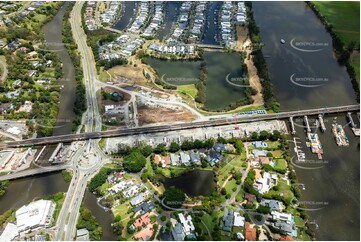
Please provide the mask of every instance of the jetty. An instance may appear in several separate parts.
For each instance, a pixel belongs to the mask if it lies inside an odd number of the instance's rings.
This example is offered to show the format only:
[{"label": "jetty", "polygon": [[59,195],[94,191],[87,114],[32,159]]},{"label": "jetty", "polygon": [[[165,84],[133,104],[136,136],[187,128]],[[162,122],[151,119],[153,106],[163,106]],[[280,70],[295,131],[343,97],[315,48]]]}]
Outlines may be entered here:
[{"label": "jetty", "polygon": [[324,123],[323,116],[324,115],[320,114],[318,115],[318,119],[321,129],[321,131],[324,132],[326,131],[326,128]]}]

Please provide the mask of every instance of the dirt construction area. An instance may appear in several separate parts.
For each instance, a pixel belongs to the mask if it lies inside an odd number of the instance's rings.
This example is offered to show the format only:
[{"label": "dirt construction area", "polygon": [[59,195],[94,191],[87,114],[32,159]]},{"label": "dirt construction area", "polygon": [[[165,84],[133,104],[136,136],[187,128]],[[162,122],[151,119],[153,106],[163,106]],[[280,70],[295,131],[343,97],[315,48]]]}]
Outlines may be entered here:
[{"label": "dirt construction area", "polygon": [[195,117],[190,111],[179,109],[181,110],[176,110],[169,108],[161,107],[157,107],[141,106],[143,107],[138,107],[138,115],[139,123],[140,125],[151,124],[169,123],[180,122],[191,122]]}]

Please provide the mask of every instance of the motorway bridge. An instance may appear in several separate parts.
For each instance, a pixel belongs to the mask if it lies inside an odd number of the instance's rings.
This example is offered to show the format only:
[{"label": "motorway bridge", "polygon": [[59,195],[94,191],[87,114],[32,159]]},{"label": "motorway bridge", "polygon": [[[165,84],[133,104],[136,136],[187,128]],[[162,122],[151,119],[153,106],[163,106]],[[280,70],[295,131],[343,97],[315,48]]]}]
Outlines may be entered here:
[{"label": "motorway bridge", "polygon": [[62,170],[66,169],[70,167],[70,165],[66,164],[62,164],[64,165],[60,165],[45,167],[41,167],[32,169],[28,169],[21,171],[16,172],[6,175],[4,175],[0,176],[0,181],[8,180],[12,180],[40,174],[48,173]]},{"label": "motorway bridge", "polygon": [[60,143],[67,143],[75,141],[92,139],[116,137],[133,135],[164,132],[207,127],[218,126],[248,122],[279,119],[286,119],[290,117],[298,117],[308,115],[329,114],[361,110],[359,104],[356,105],[351,105],[303,110],[283,112],[278,113],[253,115],[248,116],[236,117],[221,118],[213,120],[203,121],[199,121],[169,125],[150,126],[146,127],[128,128],[122,128],[104,131],[91,132],[78,134],[71,134],[48,137],[28,139],[17,141],[0,142],[0,149],[23,147],[37,145],[44,145]]}]

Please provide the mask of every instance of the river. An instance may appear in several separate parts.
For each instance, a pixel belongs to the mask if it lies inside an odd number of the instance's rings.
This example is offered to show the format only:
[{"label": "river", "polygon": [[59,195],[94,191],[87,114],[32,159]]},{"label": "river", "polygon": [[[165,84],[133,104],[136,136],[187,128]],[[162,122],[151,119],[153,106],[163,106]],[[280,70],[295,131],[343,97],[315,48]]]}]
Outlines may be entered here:
[{"label": "river", "polygon": [[[308,108],[322,107],[356,103],[356,96],[352,88],[346,69],[338,64],[334,56],[332,48],[332,40],[322,24],[308,6],[303,2],[253,2],[254,17],[259,28],[264,45],[263,49],[276,97],[280,103],[282,110],[294,110]],[[359,185],[360,179],[360,141],[346,125],[345,131],[350,140],[350,147],[337,147],[331,130],[331,126],[334,116],[325,116],[325,122],[327,129],[325,133],[318,132],[324,151],[323,159],[321,163],[305,144],[306,138],[302,124],[302,120],[296,120],[300,126],[296,126],[296,137],[300,138],[302,150],[306,153],[307,165],[303,164],[304,168],[295,167],[300,183],[304,184],[306,189],[302,191],[302,202],[312,210],[308,212],[312,221],[316,222],[319,228],[315,230],[317,240],[360,240],[360,208],[359,204],[360,189]],[[337,115],[337,122],[343,125],[347,123],[345,114]],[[359,121],[354,113],[353,117],[359,128]],[[315,169],[315,163],[320,164],[321,168]],[[280,39],[285,39],[285,44],[280,44]]]},{"label": "river", "polygon": [[75,70],[71,59],[65,47],[62,42],[62,22],[65,11],[67,3],[61,7],[61,8],[55,17],[48,23],[43,27],[44,38],[46,42],[49,49],[56,52],[60,58],[63,65],[63,70],[64,76],[59,82],[63,87],[60,93],[60,98],[59,109],[56,126],[53,130],[53,135],[59,135],[68,134],[72,132],[72,123],[75,117],[73,110],[75,99],[76,84],[75,77]]}]

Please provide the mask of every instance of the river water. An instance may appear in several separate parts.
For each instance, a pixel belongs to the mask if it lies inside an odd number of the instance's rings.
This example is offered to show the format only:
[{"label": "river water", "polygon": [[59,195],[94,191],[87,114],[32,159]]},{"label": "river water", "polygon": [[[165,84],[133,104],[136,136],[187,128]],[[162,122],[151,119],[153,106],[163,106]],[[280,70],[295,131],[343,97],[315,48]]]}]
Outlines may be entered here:
[{"label": "river water", "polygon": [[[320,21],[304,2],[253,2],[253,9],[256,22],[260,28],[260,32],[264,45],[263,50],[276,96],[281,105],[281,110],[292,110],[350,104],[356,104],[356,97],[352,88],[351,83],[345,68],[339,65],[333,54],[331,38]],[[345,126],[345,131],[350,141],[350,147],[338,147],[331,131],[331,126],[334,117],[337,117],[337,122],[343,125],[347,124],[346,114],[325,116],[325,122],[327,129],[325,133],[318,132],[324,151],[323,160],[319,161],[316,155],[312,154],[305,144],[306,136],[302,124],[302,120],[296,120],[296,135],[300,140],[301,149],[306,153],[307,164],[296,163],[295,169],[300,183],[304,184],[306,189],[302,193],[302,202],[312,210],[308,212],[312,221],[317,223],[318,227],[315,231],[317,240],[360,240],[360,208],[359,204],[360,189],[359,185],[360,181],[360,139],[354,135],[349,127]],[[353,118],[359,128],[359,121],[354,112]],[[285,40],[285,44],[280,43],[281,38]]]},{"label": "river water", "polygon": [[[274,90],[281,105],[281,110],[290,110],[340,105],[345,104],[352,104],[356,103],[356,98],[349,78],[345,68],[339,65],[334,56],[332,46],[332,39],[311,9],[303,2],[254,2],[253,7],[254,15],[256,22],[259,27],[262,40],[264,44],[263,52],[266,57],[268,67]],[[281,38],[285,40],[285,44],[280,43]]]},{"label": "river water", "polygon": [[63,79],[59,81],[59,85],[62,85],[63,87],[60,93],[60,98],[59,109],[56,126],[53,130],[53,135],[57,135],[68,134],[72,132],[72,123],[75,117],[73,110],[75,98],[76,83],[75,78],[75,70],[73,64],[67,51],[65,47],[62,42],[62,20],[65,12],[66,4],[61,8],[56,16],[48,23],[43,27],[44,38],[46,42],[49,49],[56,52],[60,58],[63,64],[63,71],[64,75]]}]

